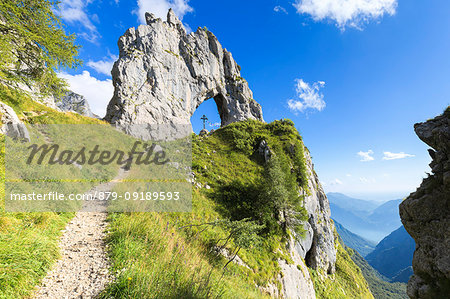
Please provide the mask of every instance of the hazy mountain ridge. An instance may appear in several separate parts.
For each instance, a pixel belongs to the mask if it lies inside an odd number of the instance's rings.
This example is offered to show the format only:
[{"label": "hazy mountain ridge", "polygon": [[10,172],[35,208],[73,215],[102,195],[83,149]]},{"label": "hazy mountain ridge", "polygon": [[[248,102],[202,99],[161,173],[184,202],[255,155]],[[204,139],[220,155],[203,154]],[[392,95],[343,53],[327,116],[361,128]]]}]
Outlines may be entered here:
[{"label": "hazy mountain ridge", "polygon": [[[335,226],[340,238],[341,243],[345,244],[344,246],[351,248],[353,251],[351,258],[354,262],[361,270],[364,277],[368,283],[374,298],[384,299],[389,298],[408,298],[406,291],[406,283],[412,273],[412,270],[411,266],[405,268],[397,273],[393,278],[389,278],[383,275],[376,269],[362,256],[360,252],[368,252],[370,256],[370,251],[373,251],[375,247],[374,243],[370,242],[348,230],[339,223],[335,221]],[[382,250],[374,254],[375,262],[379,263],[385,259],[386,252]],[[378,248],[382,248],[389,247],[389,240],[383,239],[378,246]],[[387,251],[388,257],[390,257],[389,254],[392,251]],[[390,258],[389,262],[395,264]]]},{"label": "hazy mountain ridge", "polygon": [[379,202],[372,201],[353,198],[341,193],[333,192],[329,192],[326,196],[332,198],[332,202],[337,205],[341,207],[351,206],[353,211],[368,212],[366,213],[370,214],[370,212],[374,210],[381,205]]},{"label": "hazy mountain ridge", "polygon": [[394,281],[404,282],[406,283],[412,274],[412,267],[411,269],[413,255],[415,247],[415,243],[411,236],[406,232],[405,228],[401,226],[381,241],[372,252],[365,257],[369,264],[377,270],[383,275]]},{"label": "hazy mountain ridge", "polygon": [[[374,207],[374,202],[352,198],[340,193],[329,193],[328,196],[332,213],[332,217],[335,221],[336,228],[342,239],[347,246],[359,252],[367,261],[371,266],[385,276],[389,281],[400,282],[407,282],[412,273],[411,265],[415,244],[414,240],[410,237],[404,228],[399,222],[398,206],[403,200],[391,200]],[[370,241],[363,239],[368,235],[372,237],[375,234],[379,235],[391,229],[393,225],[398,225],[395,230],[385,237],[374,247],[370,248]]]},{"label": "hazy mountain ridge", "polygon": [[328,193],[327,196],[330,202],[332,218],[341,224],[347,229],[356,234],[371,241],[378,242],[390,233],[402,225],[398,211],[398,206],[402,200],[400,199],[388,201],[380,204],[376,202],[353,198],[340,193]]},{"label": "hazy mountain ridge", "polygon": [[374,250],[376,245],[374,242],[367,240],[360,236],[348,230],[342,225],[338,222],[334,220],[335,227],[338,233],[345,245],[355,250],[364,257]]}]

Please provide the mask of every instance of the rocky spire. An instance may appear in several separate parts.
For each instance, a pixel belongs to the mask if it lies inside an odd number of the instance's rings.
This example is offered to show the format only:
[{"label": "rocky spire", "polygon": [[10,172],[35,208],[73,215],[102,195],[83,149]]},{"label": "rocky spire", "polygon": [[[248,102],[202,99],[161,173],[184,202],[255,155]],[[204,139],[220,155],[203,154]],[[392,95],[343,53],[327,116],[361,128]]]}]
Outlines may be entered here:
[{"label": "rocky spire", "polygon": [[146,13],[146,25],[128,29],[124,35],[120,37],[118,44],[120,52],[119,60],[115,62],[112,72],[113,82],[115,90],[114,95],[107,108],[106,120],[117,125],[157,123],[167,123],[190,124],[190,118],[199,105],[206,100],[212,99],[216,102],[222,125],[226,125],[233,122],[249,119],[263,120],[261,107],[255,100],[246,80],[241,77],[240,68],[232,57],[231,53],[224,49],[215,36],[206,29],[199,28],[194,32],[187,35],[183,24],[170,8],[167,17],[167,21],[163,21],[150,13]]}]

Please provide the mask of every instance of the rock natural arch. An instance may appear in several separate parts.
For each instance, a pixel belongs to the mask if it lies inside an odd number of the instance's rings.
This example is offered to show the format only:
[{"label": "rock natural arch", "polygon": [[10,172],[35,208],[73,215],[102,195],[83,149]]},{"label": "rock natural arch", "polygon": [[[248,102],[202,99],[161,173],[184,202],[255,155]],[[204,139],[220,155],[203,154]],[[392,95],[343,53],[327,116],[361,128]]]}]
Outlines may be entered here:
[{"label": "rock natural arch", "polygon": [[233,58],[230,52],[223,48],[213,33],[204,28],[198,28],[196,32],[187,34],[183,24],[170,9],[167,16],[167,21],[163,21],[152,14],[146,13],[146,25],[128,29],[118,42],[120,53],[119,59],[115,62],[112,72],[113,82],[115,90],[114,95],[107,108],[105,119],[110,122],[117,125],[140,124],[190,124],[190,118],[201,103],[211,98],[215,100],[221,120],[222,126],[238,121],[249,119],[263,120],[261,107],[255,100],[246,80],[241,77],[240,68]]}]

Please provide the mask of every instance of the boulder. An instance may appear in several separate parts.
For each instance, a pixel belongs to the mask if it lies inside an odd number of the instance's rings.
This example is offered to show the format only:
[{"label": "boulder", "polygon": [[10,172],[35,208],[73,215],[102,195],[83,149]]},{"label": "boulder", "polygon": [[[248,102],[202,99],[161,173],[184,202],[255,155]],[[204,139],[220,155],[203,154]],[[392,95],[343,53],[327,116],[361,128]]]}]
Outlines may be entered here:
[{"label": "boulder", "polygon": [[205,129],[203,129],[199,132],[199,136],[205,136],[209,134],[209,131]]},{"label": "boulder", "polygon": [[8,135],[10,137],[20,139],[26,141],[30,141],[29,133],[26,127],[19,119],[17,115],[13,109],[9,106],[0,101],[0,118],[3,125],[0,129],[0,133]]}]

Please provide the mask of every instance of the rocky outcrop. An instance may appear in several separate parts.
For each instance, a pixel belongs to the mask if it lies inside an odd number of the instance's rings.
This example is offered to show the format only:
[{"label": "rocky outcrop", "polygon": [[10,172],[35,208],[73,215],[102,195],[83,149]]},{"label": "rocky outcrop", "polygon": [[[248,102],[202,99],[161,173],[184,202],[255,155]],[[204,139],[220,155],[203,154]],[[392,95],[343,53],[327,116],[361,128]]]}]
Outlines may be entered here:
[{"label": "rocky outcrop", "polygon": [[267,162],[270,158],[272,153],[270,148],[265,140],[262,140],[258,148],[258,152],[263,158],[264,156],[264,161]]},{"label": "rocky outcrop", "polygon": [[73,92],[69,91],[62,97],[56,102],[57,107],[62,111],[66,111],[73,112],[89,117],[98,118],[98,116],[92,113],[88,103],[84,96],[77,94]]},{"label": "rocky outcrop", "polygon": [[413,266],[414,274],[409,280],[407,292],[411,298],[447,298],[450,293],[450,106],[442,115],[423,123],[419,123],[414,126],[416,133],[420,139],[432,148],[429,152],[432,159],[430,166],[432,170],[432,174],[425,178],[419,188],[400,204],[400,215],[405,228],[416,241],[416,248],[413,259]]},{"label": "rocky outcrop", "polygon": [[29,133],[26,127],[19,119],[17,115],[13,109],[9,106],[0,101],[0,117],[2,125],[0,129],[0,134],[5,134],[12,138],[20,139],[26,141],[30,141]]},{"label": "rocky outcrop", "polygon": [[309,273],[309,271],[307,267],[299,254],[296,249],[295,242],[291,237],[289,244],[289,252],[293,263],[288,263],[284,260],[280,259],[278,263],[281,269],[282,275],[280,279],[282,286],[282,292],[283,298],[294,298],[309,299],[316,298],[315,294],[314,285]]},{"label": "rocky outcrop", "polygon": [[129,124],[165,123],[174,124],[190,124],[190,118],[199,105],[204,101],[213,98],[216,103],[221,120],[221,126],[237,121],[249,119],[263,120],[261,107],[254,99],[251,91],[246,80],[241,77],[239,66],[228,51],[221,46],[214,34],[206,29],[198,28],[196,32],[188,34],[180,20],[176,17],[173,11],[169,10],[166,21],[157,18],[152,14],[146,13],[146,25],[128,29],[118,42],[120,54],[112,70],[112,77],[115,90],[114,95],[108,106],[105,120],[118,126]]},{"label": "rocky outcrop", "polygon": [[304,198],[304,204],[309,216],[308,222],[305,224],[306,236],[295,244],[295,249],[301,257],[305,259],[306,265],[315,269],[323,269],[326,273],[331,274],[335,272],[336,254],[336,248],[334,232],[335,228],[331,218],[330,205],[316,173],[308,150],[305,146],[305,158],[308,174],[308,182],[309,194]]}]

